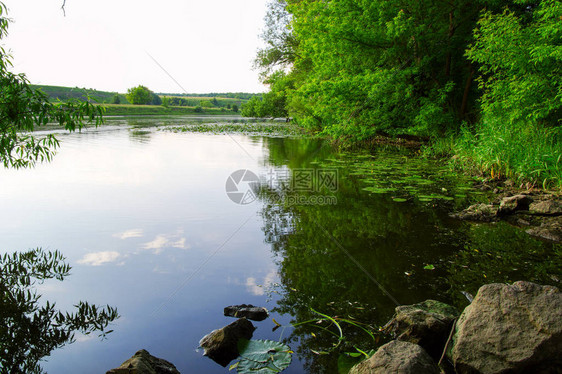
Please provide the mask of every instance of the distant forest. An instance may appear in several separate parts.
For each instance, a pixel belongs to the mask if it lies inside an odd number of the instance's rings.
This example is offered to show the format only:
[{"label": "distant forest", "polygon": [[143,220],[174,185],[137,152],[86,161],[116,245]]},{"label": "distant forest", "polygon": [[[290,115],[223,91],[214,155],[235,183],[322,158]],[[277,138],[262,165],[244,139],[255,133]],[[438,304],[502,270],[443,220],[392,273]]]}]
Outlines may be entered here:
[{"label": "distant forest", "polygon": [[[114,103],[114,97],[118,95],[120,104],[129,104],[125,93],[102,91],[89,88],[70,87],[43,85],[32,85],[32,88],[39,89],[47,95],[52,100],[66,101],[71,99],[84,100],[90,99],[90,101],[101,104],[110,104]],[[238,106],[253,97],[263,95],[258,93],[249,93],[235,92],[233,93],[207,93],[203,94],[193,93],[157,93],[158,96],[175,98],[173,97],[184,98],[184,100],[177,100],[179,106],[195,106],[200,105],[200,101],[206,99],[231,99],[230,102],[235,104],[238,99]],[[195,100],[188,100],[192,98],[198,98]],[[225,102],[225,106],[229,104]]]}]

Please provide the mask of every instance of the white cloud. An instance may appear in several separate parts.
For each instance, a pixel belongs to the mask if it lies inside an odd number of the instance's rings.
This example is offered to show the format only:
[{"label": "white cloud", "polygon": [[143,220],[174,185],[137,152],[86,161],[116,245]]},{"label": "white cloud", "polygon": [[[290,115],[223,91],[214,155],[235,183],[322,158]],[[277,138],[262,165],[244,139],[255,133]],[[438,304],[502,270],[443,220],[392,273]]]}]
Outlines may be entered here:
[{"label": "white cloud", "polygon": [[138,237],[142,237],[143,235],[143,230],[141,229],[131,229],[120,233],[113,234],[113,237],[116,237],[123,240],[125,239]]},{"label": "white cloud", "polygon": [[182,230],[178,230],[178,232],[174,234],[160,234],[156,236],[154,240],[146,243],[142,246],[143,249],[150,250],[154,250],[154,253],[157,254],[161,253],[164,248],[170,248],[189,249],[189,245],[186,244],[186,238],[182,236],[183,232]]},{"label": "white cloud", "polygon": [[258,285],[256,278],[252,277],[247,278],[246,283],[247,290],[252,294],[257,296],[261,296],[265,294],[267,288],[269,288],[274,282],[277,276],[276,270],[272,269],[263,279],[263,281]]},{"label": "white cloud", "polygon": [[82,259],[78,260],[78,263],[93,266],[99,266],[108,263],[115,262],[122,256],[118,252],[110,251],[105,251],[101,252],[89,253],[84,255]]},{"label": "white cloud", "polygon": [[171,247],[183,249],[187,249],[186,246],[186,239],[187,238],[183,237],[178,240],[174,242],[171,242],[170,245]]}]

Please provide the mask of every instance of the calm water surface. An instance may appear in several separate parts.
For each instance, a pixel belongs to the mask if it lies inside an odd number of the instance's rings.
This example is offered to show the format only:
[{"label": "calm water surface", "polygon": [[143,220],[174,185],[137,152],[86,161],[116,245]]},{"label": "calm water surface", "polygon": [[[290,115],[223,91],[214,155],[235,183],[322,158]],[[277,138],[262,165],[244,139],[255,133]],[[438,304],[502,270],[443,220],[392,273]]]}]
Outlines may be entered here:
[{"label": "calm water surface", "polygon": [[[174,363],[182,373],[224,373],[229,372],[203,356],[197,345],[202,336],[233,321],[221,314],[226,305],[246,303],[268,307],[277,321],[283,325],[313,317],[310,307],[327,314],[349,316],[375,325],[384,323],[391,315],[396,301],[405,305],[433,297],[463,307],[462,291],[474,292],[478,286],[491,280],[504,281],[520,278],[555,283],[561,271],[557,262],[543,269],[536,258],[555,257],[559,247],[537,241],[506,225],[465,225],[448,218],[448,211],[479,197],[438,178],[431,182],[430,171],[416,170],[425,187],[447,196],[438,199],[416,198],[405,190],[376,193],[369,192],[369,181],[353,172],[368,165],[357,166],[319,140],[272,138],[237,134],[220,135],[168,132],[149,127],[136,131],[129,126],[152,126],[153,120],[116,120],[114,126],[78,134],[60,135],[62,146],[52,162],[27,170],[0,170],[0,242],[3,252],[39,247],[61,250],[74,269],[65,282],[49,282],[39,287],[45,299],[56,301],[59,308],[68,309],[79,300],[115,306],[122,317],[113,325],[114,331],[105,342],[95,337],[77,336],[77,342],[54,352],[42,366],[50,373],[100,373],[117,366],[141,347]],[[336,205],[292,205],[279,202],[286,192],[277,184],[250,205],[235,204],[225,192],[225,184],[231,172],[245,168],[261,176],[273,175],[278,179],[297,170],[337,169],[338,191],[327,191],[338,200]],[[272,333],[273,321],[254,322],[257,327],[254,338],[285,340],[297,352],[287,373],[334,373],[337,356],[312,354],[308,348],[327,351],[334,342],[317,331],[314,337],[307,328],[281,328]],[[409,157],[401,151],[386,151],[384,155],[369,156],[370,165],[380,165],[379,158],[390,159],[383,178],[397,178],[388,172],[403,168]],[[349,345],[373,344],[368,337],[352,337]],[[513,255],[531,247],[531,255]],[[300,196],[311,197],[311,192],[301,192]]]}]

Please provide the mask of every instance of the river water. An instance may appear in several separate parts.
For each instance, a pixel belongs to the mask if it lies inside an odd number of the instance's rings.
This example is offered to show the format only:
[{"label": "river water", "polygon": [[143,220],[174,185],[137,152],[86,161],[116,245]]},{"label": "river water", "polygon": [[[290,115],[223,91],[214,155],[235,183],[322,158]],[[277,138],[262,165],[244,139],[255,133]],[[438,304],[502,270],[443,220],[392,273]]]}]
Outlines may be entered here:
[{"label": "river water", "polygon": [[120,364],[140,348],[174,363],[181,373],[225,373],[229,371],[203,356],[197,344],[202,336],[233,321],[222,313],[225,306],[245,303],[267,307],[280,328],[270,319],[256,323],[255,339],[284,340],[295,352],[287,373],[335,373],[340,352],[375,348],[384,338],[349,331],[346,342],[335,349],[333,336],[311,323],[294,329],[289,324],[319,317],[314,311],[367,323],[375,328],[387,322],[397,304],[415,303],[430,298],[451,303],[460,309],[468,303],[462,292],[474,294],[480,285],[494,281],[530,280],[559,286],[561,247],[536,240],[505,224],[462,224],[447,215],[486,196],[471,187],[473,181],[452,175],[441,165],[417,159],[409,150],[386,147],[366,155],[341,153],[322,140],[239,134],[173,133],[154,126],[187,122],[187,118],[111,119],[108,126],[79,133],[60,134],[61,148],[52,161],[26,170],[0,170],[0,245],[4,252],[40,247],[60,250],[72,266],[71,276],[62,282],[50,281],[38,287],[45,300],[56,301],[59,308],[67,311],[79,300],[117,307],[121,316],[112,326],[114,330],[104,342],[95,336],[78,336],[75,343],[53,352],[42,365],[50,373],[101,373]]}]

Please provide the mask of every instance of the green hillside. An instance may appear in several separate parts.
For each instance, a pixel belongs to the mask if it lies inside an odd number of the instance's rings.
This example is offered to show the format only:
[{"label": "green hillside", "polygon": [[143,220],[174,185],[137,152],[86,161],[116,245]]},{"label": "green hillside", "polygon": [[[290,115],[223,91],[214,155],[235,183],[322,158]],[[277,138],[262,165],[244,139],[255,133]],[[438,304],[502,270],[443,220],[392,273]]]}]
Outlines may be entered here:
[{"label": "green hillside", "polygon": [[52,100],[58,100],[65,101],[71,99],[86,100],[88,96],[93,101],[99,103],[111,103],[115,95],[119,96],[121,103],[128,103],[128,102],[124,94],[119,94],[115,92],[99,91],[99,90],[75,87],[54,86],[44,85],[32,85],[33,88],[38,89],[45,93]]}]

